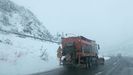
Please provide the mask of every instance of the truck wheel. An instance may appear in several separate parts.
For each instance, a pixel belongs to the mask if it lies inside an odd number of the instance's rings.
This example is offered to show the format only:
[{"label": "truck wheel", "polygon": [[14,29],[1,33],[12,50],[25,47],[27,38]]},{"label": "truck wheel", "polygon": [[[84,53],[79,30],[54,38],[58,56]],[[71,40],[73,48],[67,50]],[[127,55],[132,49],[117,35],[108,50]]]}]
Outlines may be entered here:
[{"label": "truck wheel", "polygon": [[90,68],[89,67],[89,64],[88,63],[84,64],[86,65],[86,69]]},{"label": "truck wheel", "polygon": [[94,65],[92,63],[89,63],[89,68],[90,68]]}]

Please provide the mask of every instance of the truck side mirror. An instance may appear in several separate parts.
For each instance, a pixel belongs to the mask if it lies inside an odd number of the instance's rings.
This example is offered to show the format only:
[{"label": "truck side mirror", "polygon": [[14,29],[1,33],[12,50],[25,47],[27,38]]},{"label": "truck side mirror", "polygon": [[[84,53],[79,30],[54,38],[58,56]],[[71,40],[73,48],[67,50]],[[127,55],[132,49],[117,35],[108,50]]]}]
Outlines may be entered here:
[{"label": "truck side mirror", "polygon": [[98,51],[100,49],[100,45],[98,43]]}]

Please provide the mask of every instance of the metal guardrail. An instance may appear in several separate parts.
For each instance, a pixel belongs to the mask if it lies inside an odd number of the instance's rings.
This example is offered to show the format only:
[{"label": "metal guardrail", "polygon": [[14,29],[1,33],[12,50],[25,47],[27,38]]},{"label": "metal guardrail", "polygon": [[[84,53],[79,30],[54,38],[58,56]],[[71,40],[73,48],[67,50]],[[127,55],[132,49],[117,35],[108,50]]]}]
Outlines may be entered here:
[{"label": "metal guardrail", "polygon": [[60,42],[51,40],[38,37],[25,34],[23,34],[16,32],[5,30],[4,30],[0,28],[0,31],[3,32],[10,34],[14,34],[20,36],[26,37],[27,39],[27,37],[40,40],[42,41],[46,41],[58,44],[60,44]]}]

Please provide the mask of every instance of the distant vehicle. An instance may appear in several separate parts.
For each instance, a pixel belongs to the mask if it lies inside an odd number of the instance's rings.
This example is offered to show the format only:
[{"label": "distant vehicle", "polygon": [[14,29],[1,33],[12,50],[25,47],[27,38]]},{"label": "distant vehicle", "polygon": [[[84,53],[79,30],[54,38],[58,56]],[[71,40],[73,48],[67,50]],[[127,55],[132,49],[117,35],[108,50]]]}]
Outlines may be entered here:
[{"label": "distant vehicle", "polygon": [[[74,67],[79,66],[86,66],[84,67],[88,68],[92,66],[97,66],[99,64],[104,64],[104,58],[99,58],[98,55],[98,49],[100,49],[100,46],[93,40],[88,39],[82,36],[77,36],[79,37],[72,37],[62,38],[61,45],[61,47],[59,47],[57,56],[60,57],[60,63],[61,61],[63,65],[66,66],[76,66]],[[63,56],[63,60],[62,58]]]},{"label": "distant vehicle", "polygon": [[118,52],[117,57],[121,58],[123,56],[121,55],[123,54],[119,53]]}]

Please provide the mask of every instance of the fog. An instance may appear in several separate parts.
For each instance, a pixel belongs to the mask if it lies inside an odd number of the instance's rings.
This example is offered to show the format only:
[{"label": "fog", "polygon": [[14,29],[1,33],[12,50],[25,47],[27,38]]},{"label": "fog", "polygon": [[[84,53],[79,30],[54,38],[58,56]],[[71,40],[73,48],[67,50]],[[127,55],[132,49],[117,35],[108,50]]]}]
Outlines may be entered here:
[{"label": "fog", "polygon": [[126,43],[125,41],[132,39],[133,35],[133,29],[132,31],[133,25],[133,9],[132,11],[133,5],[132,6],[133,2],[132,0],[11,0],[14,2],[31,10],[39,19],[46,27],[52,34],[56,34],[58,32],[63,33],[61,32],[67,33],[71,33],[77,35],[82,35],[88,38],[90,38],[96,40],[101,46],[102,51],[108,50],[113,47],[118,45],[120,46],[122,42]]}]

